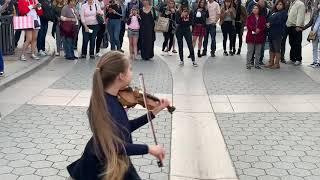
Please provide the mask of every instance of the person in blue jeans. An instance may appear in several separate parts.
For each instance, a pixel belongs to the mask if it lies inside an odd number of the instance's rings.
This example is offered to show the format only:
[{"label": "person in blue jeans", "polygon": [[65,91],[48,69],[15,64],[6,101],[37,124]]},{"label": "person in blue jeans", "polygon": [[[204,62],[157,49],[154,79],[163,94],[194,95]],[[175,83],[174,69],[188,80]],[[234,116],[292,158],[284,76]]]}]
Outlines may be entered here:
[{"label": "person in blue jeans", "polygon": [[111,0],[110,3],[109,7],[107,9],[106,17],[108,17],[109,18],[107,27],[108,29],[109,37],[110,35],[111,50],[121,50],[120,37],[121,25],[122,15],[122,11],[121,6],[120,6],[113,0]]},{"label": "person in blue jeans", "polygon": [[2,54],[2,52],[0,49],[0,76],[3,76],[4,74],[4,62]]}]

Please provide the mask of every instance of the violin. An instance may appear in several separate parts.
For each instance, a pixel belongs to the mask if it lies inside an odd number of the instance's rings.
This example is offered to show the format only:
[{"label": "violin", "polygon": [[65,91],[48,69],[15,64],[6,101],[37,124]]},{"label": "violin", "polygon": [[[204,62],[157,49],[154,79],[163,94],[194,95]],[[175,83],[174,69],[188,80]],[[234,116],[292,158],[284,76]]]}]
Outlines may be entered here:
[{"label": "violin", "polygon": [[[134,107],[138,104],[146,108],[143,97],[143,93],[140,89],[136,87],[133,90],[133,88],[128,86],[128,87],[125,88],[119,91],[118,96],[119,102],[126,108],[130,108]],[[159,106],[160,100],[160,99],[152,95],[146,93],[147,109],[151,109],[151,110],[158,106]],[[167,108],[168,112],[172,114],[175,110],[176,108],[173,106],[168,106]]]}]

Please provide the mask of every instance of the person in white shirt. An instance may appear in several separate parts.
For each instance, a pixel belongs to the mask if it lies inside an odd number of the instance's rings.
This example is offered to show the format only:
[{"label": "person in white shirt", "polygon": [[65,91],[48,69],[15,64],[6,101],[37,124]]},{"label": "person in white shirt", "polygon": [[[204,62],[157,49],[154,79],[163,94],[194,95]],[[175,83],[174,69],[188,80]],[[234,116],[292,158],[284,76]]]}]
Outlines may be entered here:
[{"label": "person in white shirt", "polygon": [[290,6],[288,13],[288,18],[286,24],[288,28],[289,43],[291,47],[290,52],[290,58],[291,62],[287,62],[296,65],[301,65],[302,57],[301,52],[302,54],[302,44],[301,46],[302,40],[302,33],[304,25],[305,15],[305,7],[304,3],[300,0],[293,0],[293,1]]},{"label": "person in white shirt", "polygon": [[207,10],[209,15],[206,21],[206,36],[204,37],[203,48],[202,56],[206,56],[207,54],[207,50],[209,35],[210,33],[211,39],[211,57],[215,57],[216,45],[216,23],[218,22],[220,15],[220,7],[218,3],[216,1],[212,0],[208,0],[207,6]]}]

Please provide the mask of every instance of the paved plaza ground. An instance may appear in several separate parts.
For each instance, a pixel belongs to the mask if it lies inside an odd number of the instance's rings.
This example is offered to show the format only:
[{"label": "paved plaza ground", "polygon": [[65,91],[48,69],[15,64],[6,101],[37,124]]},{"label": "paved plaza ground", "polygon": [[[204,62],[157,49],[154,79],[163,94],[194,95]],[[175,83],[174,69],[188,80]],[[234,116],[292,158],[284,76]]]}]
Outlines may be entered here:
[{"label": "paved plaza ground", "polygon": [[[162,35],[158,33],[155,49],[156,55],[152,61],[133,61],[134,80],[132,86],[138,86],[138,74],[141,72],[145,74],[147,89],[157,96],[169,98],[178,109],[172,115],[165,111],[159,114],[154,122],[159,143],[165,147],[167,156],[163,168],[157,168],[155,158],[149,155],[132,157],[133,162],[142,179],[151,180],[192,180],[205,179],[230,180],[320,180],[320,69],[313,69],[306,66],[311,60],[311,46],[305,42],[303,50],[304,64],[298,67],[281,64],[281,70],[257,69],[245,70],[245,45],[241,56],[227,57],[222,56],[221,32],[217,34],[217,58],[206,57],[198,58],[199,68],[192,67],[190,60],[186,58],[188,54],[185,49],[185,67],[178,67],[178,54],[163,56],[161,52]],[[67,61],[61,58],[54,58],[50,63],[27,77],[0,91],[0,111],[2,115],[0,122],[0,180],[43,180],[65,179],[69,176],[65,167],[80,156],[91,134],[87,118],[85,113],[89,102],[92,76],[97,60],[89,60]],[[134,143],[153,144],[149,124],[133,133]],[[134,118],[146,112],[142,107],[136,107],[128,111],[129,118]]]}]

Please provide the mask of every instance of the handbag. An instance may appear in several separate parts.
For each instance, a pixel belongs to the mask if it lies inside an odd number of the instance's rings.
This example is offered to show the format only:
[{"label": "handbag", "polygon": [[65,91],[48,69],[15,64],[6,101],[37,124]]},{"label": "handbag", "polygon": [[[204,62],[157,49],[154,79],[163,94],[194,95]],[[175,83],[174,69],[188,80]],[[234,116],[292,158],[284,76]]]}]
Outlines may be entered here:
[{"label": "handbag", "polygon": [[316,39],[317,35],[317,33],[313,31],[310,31],[310,32],[307,38],[308,41],[314,41]]},{"label": "handbag", "polygon": [[[103,15],[97,14],[96,14],[96,18],[98,22],[98,24],[104,24],[104,20]],[[96,12],[97,10],[97,5],[95,4]]]},{"label": "handbag", "polygon": [[170,22],[169,18],[161,17],[160,16],[156,22],[154,29],[156,32],[168,32],[169,26],[169,20]]},{"label": "handbag", "polygon": [[34,20],[34,28],[39,28],[40,26],[39,21],[38,20]]},{"label": "handbag", "polygon": [[13,19],[13,24],[14,30],[29,29],[34,29],[35,27],[35,23],[32,17],[30,16],[14,16]]},{"label": "handbag", "polygon": [[77,33],[76,28],[77,30],[76,25],[77,24],[73,21],[60,21],[60,31],[62,36],[64,37],[71,38],[75,38]]}]

